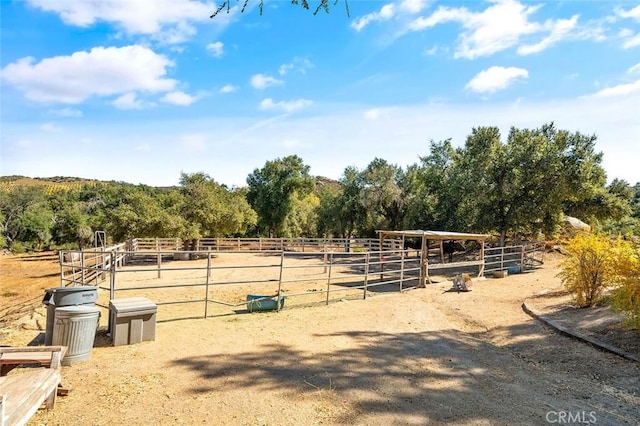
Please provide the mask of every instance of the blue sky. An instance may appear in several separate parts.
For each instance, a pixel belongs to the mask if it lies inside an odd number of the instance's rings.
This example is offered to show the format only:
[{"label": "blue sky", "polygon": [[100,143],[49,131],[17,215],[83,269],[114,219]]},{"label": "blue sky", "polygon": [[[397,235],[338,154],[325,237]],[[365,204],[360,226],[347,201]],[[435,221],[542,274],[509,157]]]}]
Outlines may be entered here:
[{"label": "blue sky", "polygon": [[533,128],[553,120],[559,128],[597,135],[609,180],[620,177],[635,185],[640,179],[640,1],[437,1],[415,0],[385,1],[349,1],[350,17],[346,14],[342,0],[328,13],[313,14],[286,1],[265,0],[262,17],[254,0],[242,15],[235,0],[230,11],[209,19],[216,6],[212,2],[192,0],[1,0],[1,65],[0,174],[42,177],[61,175],[159,185],[176,185],[181,172],[205,172],[222,184],[244,186],[247,175],[270,159],[299,154],[314,174],[338,179],[347,165],[363,168],[377,156],[404,167],[428,154],[430,140],[450,139],[459,147],[475,126],[498,126],[505,137],[510,127]]}]

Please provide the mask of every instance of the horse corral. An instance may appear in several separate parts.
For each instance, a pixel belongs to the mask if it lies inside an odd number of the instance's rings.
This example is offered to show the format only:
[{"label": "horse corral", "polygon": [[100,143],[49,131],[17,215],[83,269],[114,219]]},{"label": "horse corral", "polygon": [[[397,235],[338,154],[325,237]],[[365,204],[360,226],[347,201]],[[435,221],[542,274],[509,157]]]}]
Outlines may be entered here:
[{"label": "horse corral", "polygon": [[[398,292],[399,283],[391,283],[394,292],[375,298],[375,285],[365,300],[339,299],[342,292],[355,290],[354,298],[362,299],[364,290],[337,285],[329,306],[289,309],[311,297],[321,296],[311,304],[326,303],[326,293],[288,296],[283,311],[263,314],[225,315],[204,319],[204,302],[175,303],[158,306],[166,320],[158,322],[155,340],[115,347],[101,326],[90,361],[63,368],[63,380],[74,389],[51,411],[38,411],[33,424],[355,424],[543,424],[563,413],[585,412],[601,424],[636,424],[640,401],[637,397],[638,365],[557,334],[533,320],[519,307],[524,299],[559,285],[557,275],[558,255],[551,254],[534,273],[522,273],[502,279],[477,280],[478,266],[473,267],[471,293],[451,292],[449,280],[458,269],[430,269],[432,284],[416,291]],[[286,247],[282,280],[253,284],[220,284],[225,276],[236,270],[242,275],[258,263],[266,267],[256,269],[255,280],[274,280],[267,272],[284,255],[279,246],[267,254],[236,250],[247,241],[230,241],[235,253],[212,249],[202,253],[183,253],[183,245],[155,252],[139,245],[137,255],[126,259],[126,247],[67,257],[68,266],[63,266],[65,283],[73,286],[75,278],[103,287],[101,298],[109,297],[113,277],[116,297],[130,297],[140,290],[117,290],[130,286],[153,292],[158,302],[179,302],[176,291],[193,291],[193,297],[203,299],[210,253],[210,298],[219,297],[223,290],[238,288],[239,294],[228,299],[237,307],[208,303],[213,315],[216,308],[246,312],[242,297],[253,285],[282,286],[286,291],[294,279],[326,283],[330,266],[332,279],[346,275],[333,272],[338,260],[324,262],[324,253]],[[486,249],[485,267],[502,268],[538,253],[515,247]],[[21,347],[35,341],[37,318],[44,318],[40,307],[32,323],[22,319],[4,342]],[[15,260],[34,273],[34,257]],[[453,263],[468,256],[457,243]],[[201,317],[186,321],[172,321],[168,314],[174,308],[173,317]],[[191,277],[170,276],[174,268],[178,274],[191,273]],[[404,258],[420,258],[411,251]],[[369,278],[380,279],[379,269]],[[9,266],[5,259],[0,274]],[[357,255],[367,255],[358,247]]]},{"label": "horse corral", "polygon": [[[276,309],[331,303],[338,300],[364,299],[375,294],[407,291],[431,283],[435,273],[441,275],[436,279],[453,279],[454,273],[465,272],[481,278],[485,270],[503,269],[512,264],[524,266],[524,260],[543,248],[539,245],[522,245],[511,249],[517,256],[505,257],[504,248],[494,249],[488,260],[500,259],[497,266],[494,261],[486,265],[484,241],[489,235],[414,231],[391,232],[380,231],[380,240],[228,239],[206,239],[186,244],[176,239],[135,239],[115,246],[77,252],[61,252],[61,285],[97,285],[102,290],[98,304],[104,308],[108,308],[109,300],[126,297],[147,297],[160,306],[157,317],[160,321],[184,318],[217,316],[250,311],[247,299],[260,295],[259,301],[280,300],[282,304],[273,304]],[[453,239],[479,242],[460,252],[450,249],[445,260],[445,244]],[[417,250],[405,249],[406,235],[422,237],[421,248]],[[198,250],[182,250],[186,246]],[[430,246],[429,239],[437,243]]]}]

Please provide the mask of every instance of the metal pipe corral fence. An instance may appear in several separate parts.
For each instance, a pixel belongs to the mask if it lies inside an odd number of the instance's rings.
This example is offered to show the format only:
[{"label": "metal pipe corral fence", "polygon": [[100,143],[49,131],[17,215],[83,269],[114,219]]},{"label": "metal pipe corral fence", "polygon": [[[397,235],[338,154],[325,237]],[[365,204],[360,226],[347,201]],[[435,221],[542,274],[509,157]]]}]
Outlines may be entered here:
[{"label": "metal pipe corral fence", "polygon": [[[145,296],[159,305],[172,306],[199,304],[203,309],[185,308],[159,320],[217,316],[245,311],[248,295],[263,295],[265,299],[287,300],[285,304],[275,303],[276,309],[322,304],[348,299],[362,299],[381,293],[410,291],[420,286],[424,270],[420,253],[410,256],[416,249],[406,250],[393,243],[378,250],[379,240],[357,241],[351,238],[345,247],[345,240],[298,239],[206,239],[206,244],[197,246],[206,250],[180,250],[183,246],[178,239],[135,239],[115,246],[82,251],[60,251],[61,286],[93,285],[108,293],[109,300],[132,296]],[[486,272],[502,270],[515,265],[525,270],[543,262],[544,243],[531,243],[520,246],[485,248],[484,263],[476,259],[470,261],[427,265],[429,270],[456,268],[482,265]],[[331,244],[339,244],[339,250],[330,250]],[[224,249],[234,241],[233,250]],[[155,250],[146,249],[152,242]],[[108,306],[108,300],[99,306]],[[215,245],[206,245],[215,240]],[[286,249],[275,249],[276,245]]]}]

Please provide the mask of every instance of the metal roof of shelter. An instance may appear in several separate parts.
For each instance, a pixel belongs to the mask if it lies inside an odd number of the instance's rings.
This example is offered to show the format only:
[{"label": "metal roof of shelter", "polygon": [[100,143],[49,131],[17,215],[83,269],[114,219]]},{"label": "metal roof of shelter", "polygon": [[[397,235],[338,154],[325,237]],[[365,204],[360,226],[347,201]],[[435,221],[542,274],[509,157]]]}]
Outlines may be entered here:
[{"label": "metal roof of shelter", "polygon": [[423,237],[434,240],[474,240],[483,241],[492,237],[490,234],[485,234],[465,233],[445,231],[415,230],[392,231],[382,230],[377,231],[381,239],[387,236]]}]

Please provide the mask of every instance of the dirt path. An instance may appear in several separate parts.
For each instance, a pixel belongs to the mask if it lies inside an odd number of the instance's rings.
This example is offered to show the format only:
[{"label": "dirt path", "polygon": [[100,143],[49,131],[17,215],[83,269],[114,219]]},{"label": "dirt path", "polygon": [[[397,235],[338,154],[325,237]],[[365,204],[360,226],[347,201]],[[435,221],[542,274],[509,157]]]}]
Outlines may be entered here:
[{"label": "dirt path", "polygon": [[[520,305],[526,297],[558,286],[554,262],[548,262],[543,269],[527,274],[475,282],[470,293],[444,292],[452,285],[448,282],[401,294],[378,295],[364,300],[340,302],[325,306],[285,310],[280,313],[264,313],[158,323],[156,341],[128,346],[112,347],[106,337],[99,336],[90,361],[63,368],[64,381],[74,389],[68,396],[59,399],[54,412],[39,411],[30,423],[53,425],[83,424],[110,425],[167,424],[275,425],[352,424],[383,425],[395,424],[530,425],[557,423],[562,419],[611,425],[638,424],[640,409],[640,365],[600,351],[545,328],[522,311]],[[5,330],[3,344],[25,344],[37,337],[39,331],[28,329],[37,313],[18,320],[28,328]]]}]

